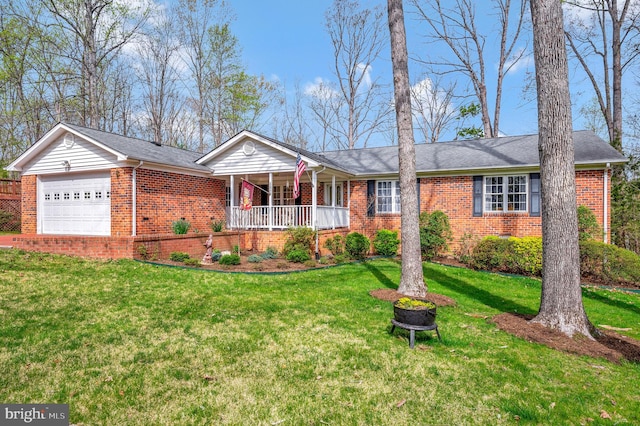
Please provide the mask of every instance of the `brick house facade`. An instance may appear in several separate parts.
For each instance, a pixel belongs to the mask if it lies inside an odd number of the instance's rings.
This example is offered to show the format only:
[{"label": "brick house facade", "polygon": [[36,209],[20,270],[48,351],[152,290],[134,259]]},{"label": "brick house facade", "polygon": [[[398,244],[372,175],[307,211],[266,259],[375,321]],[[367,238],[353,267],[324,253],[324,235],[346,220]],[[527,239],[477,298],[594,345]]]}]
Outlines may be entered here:
[{"label": "brick house facade", "polygon": [[[281,247],[284,242],[284,230],[289,226],[310,226],[319,230],[319,252],[325,239],[337,233],[360,232],[373,239],[377,229],[400,230],[399,189],[397,182],[397,148],[389,147],[322,153],[304,151],[251,132],[242,132],[208,154],[203,155],[76,126],[59,124],[10,165],[9,169],[22,172],[22,235],[14,239],[14,245],[26,249],[106,258],[139,257],[143,250],[163,257],[178,247],[198,257],[213,221],[225,221],[229,231],[216,235],[216,248],[229,249],[237,243],[246,248],[263,251],[267,246]],[[528,236],[541,234],[537,136],[530,136],[416,146],[420,211],[442,210],[448,215],[454,236],[453,251],[464,235]],[[627,160],[591,132],[575,132],[577,203],[589,207],[609,236],[610,168]],[[291,196],[295,157],[299,152],[308,168],[301,178],[300,197],[295,200]],[[245,179],[255,185],[251,210],[243,212],[239,206],[240,185]],[[172,236],[171,223],[182,218],[190,222],[191,228],[187,236]],[[82,221],[96,221],[96,226],[80,226]]]}]

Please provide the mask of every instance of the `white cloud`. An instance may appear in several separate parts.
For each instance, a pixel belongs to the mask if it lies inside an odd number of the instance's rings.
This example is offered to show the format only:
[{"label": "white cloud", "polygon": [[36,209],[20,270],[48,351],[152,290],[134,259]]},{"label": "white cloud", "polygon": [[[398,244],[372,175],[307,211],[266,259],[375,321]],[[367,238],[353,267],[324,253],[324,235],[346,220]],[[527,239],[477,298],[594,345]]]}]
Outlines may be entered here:
[{"label": "white cloud", "polygon": [[365,85],[366,88],[370,88],[372,83],[371,74],[372,67],[369,65],[363,63],[359,63],[356,68],[363,75],[362,80]]},{"label": "white cloud", "polygon": [[434,83],[430,78],[426,77],[411,87],[411,89],[414,113],[426,118],[439,114],[453,114],[455,109],[452,104],[451,99],[451,93],[447,93],[447,91],[439,87],[434,87]]},{"label": "white cloud", "polygon": [[308,96],[326,100],[338,97],[339,93],[334,89],[331,83],[324,80],[320,77],[316,77],[313,83],[307,83],[304,87],[303,93]]},{"label": "white cloud", "polygon": [[534,61],[531,52],[527,52],[525,48],[521,48],[513,54],[511,58],[509,58],[505,64],[505,70],[508,70],[509,73],[516,73],[522,70],[525,70],[533,66]]}]

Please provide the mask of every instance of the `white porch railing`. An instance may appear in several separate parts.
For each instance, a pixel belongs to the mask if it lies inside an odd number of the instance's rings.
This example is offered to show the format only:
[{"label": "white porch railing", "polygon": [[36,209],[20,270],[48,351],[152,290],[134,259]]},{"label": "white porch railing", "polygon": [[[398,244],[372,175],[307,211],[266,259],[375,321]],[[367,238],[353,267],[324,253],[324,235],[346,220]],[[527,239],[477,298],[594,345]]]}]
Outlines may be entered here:
[{"label": "white porch railing", "polygon": [[[276,229],[286,229],[290,227],[313,227],[312,206],[308,205],[297,206],[293,205],[287,205],[285,206],[255,206],[246,211],[242,210],[238,207],[227,207],[226,211],[227,215],[227,221],[226,225],[227,229],[261,229],[265,230]],[[341,207],[321,206],[317,206],[317,229],[331,229],[349,226],[349,209]]]}]

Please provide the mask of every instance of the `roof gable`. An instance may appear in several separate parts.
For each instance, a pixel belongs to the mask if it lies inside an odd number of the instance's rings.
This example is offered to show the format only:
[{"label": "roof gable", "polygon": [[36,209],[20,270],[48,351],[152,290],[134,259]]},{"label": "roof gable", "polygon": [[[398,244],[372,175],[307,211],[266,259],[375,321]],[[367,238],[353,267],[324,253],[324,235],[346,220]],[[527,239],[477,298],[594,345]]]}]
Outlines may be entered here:
[{"label": "roof gable", "polygon": [[209,169],[195,163],[200,154],[174,147],[160,145],[147,141],[74,125],[60,123],[55,126],[19,157],[8,166],[7,170],[22,171],[30,164],[38,161],[39,157],[48,155],[51,144],[58,144],[60,139],[67,133],[72,134],[81,140],[92,146],[92,151],[98,155],[108,154],[114,164],[103,164],[102,167],[113,167],[122,166],[123,161],[140,161],[151,164],[189,170],[204,173],[210,173]]}]

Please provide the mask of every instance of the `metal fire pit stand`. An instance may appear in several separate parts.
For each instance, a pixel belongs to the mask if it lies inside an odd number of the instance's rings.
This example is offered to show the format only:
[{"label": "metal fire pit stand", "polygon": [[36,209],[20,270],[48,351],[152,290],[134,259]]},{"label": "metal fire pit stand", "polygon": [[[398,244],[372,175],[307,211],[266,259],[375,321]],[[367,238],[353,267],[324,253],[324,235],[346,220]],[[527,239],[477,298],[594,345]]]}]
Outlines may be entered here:
[{"label": "metal fire pit stand", "polygon": [[399,322],[394,319],[391,319],[392,327],[389,334],[393,334],[396,326],[403,329],[409,330],[410,334],[410,338],[409,345],[412,350],[414,348],[415,340],[415,331],[430,331],[435,330],[438,338],[441,342],[441,337],[436,323],[426,326],[420,326],[407,324]]}]

